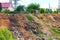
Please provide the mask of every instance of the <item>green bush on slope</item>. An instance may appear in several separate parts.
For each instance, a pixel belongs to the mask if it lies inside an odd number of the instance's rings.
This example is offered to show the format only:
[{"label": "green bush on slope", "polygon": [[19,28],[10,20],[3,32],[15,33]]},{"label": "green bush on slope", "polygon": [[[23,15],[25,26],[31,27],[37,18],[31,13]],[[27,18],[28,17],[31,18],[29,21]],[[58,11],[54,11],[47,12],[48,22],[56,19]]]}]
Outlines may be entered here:
[{"label": "green bush on slope", "polygon": [[6,9],[4,12],[6,14],[10,14],[10,11]]},{"label": "green bush on slope", "polygon": [[26,16],[29,21],[32,22],[35,20],[30,16]]},{"label": "green bush on slope", "polygon": [[12,35],[12,33],[7,29],[9,28],[1,29],[0,27],[0,40],[15,40],[15,39]]},{"label": "green bush on slope", "polygon": [[50,29],[54,34],[55,35],[57,36],[60,35],[60,31],[56,28],[51,27],[53,28]]},{"label": "green bush on slope", "polygon": [[54,40],[52,38],[48,38],[48,40]]},{"label": "green bush on slope", "polygon": [[49,21],[49,20],[45,18],[42,20],[46,23],[50,22]]},{"label": "green bush on slope", "polygon": [[57,39],[60,40],[60,38]]}]

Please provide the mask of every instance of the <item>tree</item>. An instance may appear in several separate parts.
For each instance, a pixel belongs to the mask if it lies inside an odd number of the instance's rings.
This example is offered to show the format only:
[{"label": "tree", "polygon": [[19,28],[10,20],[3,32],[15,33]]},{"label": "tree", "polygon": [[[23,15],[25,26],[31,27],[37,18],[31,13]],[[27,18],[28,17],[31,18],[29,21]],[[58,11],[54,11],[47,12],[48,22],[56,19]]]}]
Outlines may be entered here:
[{"label": "tree", "polygon": [[20,5],[14,10],[18,12],[24,11],[24,6]]},{"label": "tree", "polygon": [[46,12],[45,8],[40,8],[40,13],[45,13]]},{"label": "tree", "polygon": [[53,12],[52,9],[46,8],[46,13],[52,13]]},{"label": "tree", "polygon": [[39,10],[40,9],[40,5],[38,4],[32,4],[34,3],[31,4],[27,6],[27,10],[29,13],[33,13],[35,9],[36,10]]},{"label": "tree", "polygon": [[56,10],[58,11],[56,12],[60,13],[60,8]]},{"label": "tree", "polygon": [[0,2],[0,13],[2,10],[2,6]]}]

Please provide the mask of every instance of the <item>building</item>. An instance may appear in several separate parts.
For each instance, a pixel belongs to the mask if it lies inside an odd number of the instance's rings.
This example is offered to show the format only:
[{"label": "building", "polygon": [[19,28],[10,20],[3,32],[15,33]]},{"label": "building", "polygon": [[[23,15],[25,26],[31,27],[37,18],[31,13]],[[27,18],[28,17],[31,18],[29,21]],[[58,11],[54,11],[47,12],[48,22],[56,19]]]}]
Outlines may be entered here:
[{"label": "building", "polygon": [[8,2],[9,3],[5,2],[7,3],[0,3],[2,7],[2,11],[3,11],[9,8],[10,7],[10,3]]}]

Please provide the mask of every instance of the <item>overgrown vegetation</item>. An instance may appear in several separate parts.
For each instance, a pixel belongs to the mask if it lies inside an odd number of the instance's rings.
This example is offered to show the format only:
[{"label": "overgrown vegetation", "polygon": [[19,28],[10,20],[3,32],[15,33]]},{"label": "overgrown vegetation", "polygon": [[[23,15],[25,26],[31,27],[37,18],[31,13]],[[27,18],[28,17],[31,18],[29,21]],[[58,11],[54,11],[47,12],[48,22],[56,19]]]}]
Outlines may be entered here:
[{"label": "overgrown vegetation", "polygon": [[60,31],[56,28],[52,28],[54,27],[50,28],[51,30],[54,34],[59,36],[60,35]]},{"label": "overgrown vegetation", "polygon": [[60,40],[60,38],[57,39]]},{"label": "overgrown vegetation", "polygon": [[45,8],[40,8],[39,12],[40,10],[40,13],[45,13],[46,12]]},{"label": "overgrown vegetation", "polygon": [[[23,13],[28,13],[26,14],[31,13],[39,13],[46,14],[50,13],[51,14],[55,14],[59,12],[60,14],[59,10],[60,12],[60,9],[57,9],[53,11],[52,9],[46,8],[40,8],[40,4],[32,3],[30,4],[26,7],[24,6],[26,5],[20,5],[16,8],[15,8],[13,12],[14,14],[17,13],[21,13],[19,12],[23,11]],[[6,11],[5,9],[5,12],[2,13],[6,13],[10,14],[9,9],[8,11],[8,7]],[[3,9],[1,3],[0,4],[0,13]]]},{"label": "overgrown vegetation", "polygon": [[48,38],[48,40],[54,40],[52,38]]},{"label": "overgrown vegetation", "polygon": [[2,10],[2,6],[0,2],[0,13]]},{"label": "overgrown vegetation", "polygon": [[0,28],[0,40],[15,40],[15,39],[12,34],[9,30],[8,28],[3,28],[5,29]]},{"label": "overgrown vegetation", "polygon": [[50,22],[49,21],[49,20],[45,18],[42,20],[46,23]]},{"label": "overgrown vegetation", "polygon": [[24,11],[24,6],[22,5],[20,5],[14,10],[19,13],[22,11]]},{"label": "overgrown vegetation", "polygon": [[10,10],[7,10],[7,9],[3,12],[6,14],[10,14]]},{"label": "overgrown vegetation", "polygon": [[36,25],[36,29],[38,29],[39,30],[39,34],[36,35],[39,36],[43,36],[44,34],[45,33],[41,30],[40,30],[40,26],[39,25],[41,24],[37,23]]},{"label": "overgrown vegetation", "polygon": [[34,13],[35,10],[39,10],[40,9],[40,5],[38,4],[33,4],[33,3],[27,6],[27,11],[30,13]]},{"label": "overgrown vegetation", "polygon": [[29,21],[32,22],[35,20],[30,16],[26,16]]}]

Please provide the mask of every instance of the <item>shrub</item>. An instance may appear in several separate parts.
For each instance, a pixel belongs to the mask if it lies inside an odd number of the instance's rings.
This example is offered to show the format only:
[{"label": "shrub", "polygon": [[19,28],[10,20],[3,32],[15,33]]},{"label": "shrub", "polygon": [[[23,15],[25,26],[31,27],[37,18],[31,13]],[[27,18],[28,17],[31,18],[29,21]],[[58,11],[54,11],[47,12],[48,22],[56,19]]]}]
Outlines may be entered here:
[{"label": "shrub", "polygon": [[12,35],[12,33],[7,29],[9,28],[1,29],[0,27],[0,40],[15,40],[15,39]]},{"label": "shrub", "polygon": [[40,8],[40,13],[45,13],[46,12],[45,8]]},{"label": "shrub", "polygon": [[53,14],[57,14],[59,12],[57,11],[53,11]]},{"label": "shrub", "polygon": [[53,12],[52,9],[46,8],[46,13],[52,13]]},{"label": "shrub", "polygon": [[45,18],[42,20],[46,23],[50,22],[49,21],[49,20]]},{"label": "shrub", "polygon": [[57,39],[60,40],[60,38]]},{"label": "shrub", "polygon": [[10,11],[6,9],[4,12],[6,14],[10,14]]},{"label": "shrub", "polygon": [[54,40],[52,38],[48,38],[48,40]]},{"label": "shrub", "polygon": [[30,22],[34,21],[34,19],[30,16],[26,16],[27,18]]},{"label": "shrub", "polygon": [[60,32],[57,28],[53,28],[52,26],[51,30],[56,36],[60,35]]}]

